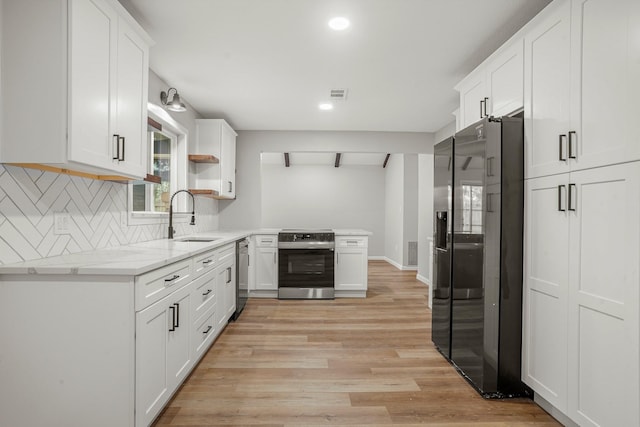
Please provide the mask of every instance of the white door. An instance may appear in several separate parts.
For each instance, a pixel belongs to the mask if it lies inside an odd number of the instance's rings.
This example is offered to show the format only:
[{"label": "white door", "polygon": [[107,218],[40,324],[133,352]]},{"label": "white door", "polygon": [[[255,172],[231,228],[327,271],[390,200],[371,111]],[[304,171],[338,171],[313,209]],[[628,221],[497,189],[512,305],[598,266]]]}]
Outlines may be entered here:
[{"label": "white door", "polygon": [[511,113],[523,107],[523,41],[521,39],[516,41],[508,48],[497,56],[487,64],[486,71],[486,82],[488,95],[487,108],[488,114],[498,117]]},{"label": "white door", "polygon": [[640,2],[636,0],[578,0],[572,2],[572,50],[573,54],[572,73],[572,127],[575,132],[572,143],[575,159],[571,159],[572,170],[582,169],[640,159],[640,126],[638,101],[640,97]]},{"label": "white door", "polygon": [[149,425],[156,415],[162,408],[171,394],[167,366],[169,329],[172,329],[172,317],[167,305],[167,299],[163,299],[136,314],[136,369],[135,373],[136,379],[136,425],[144,426]]},{"label": "white door", "polygon": [[255,290],[277,290],[277,282],[276,278],[277,272],[277,248],[266,248],[256,247],[255,265],[256,263],[255,286]]},{"label": "white door", "polygon": [[118,33],[117,60],[117,100],[113,122],[112,133],[120,136],[117,142],[114,164],[115,168],[125,174],[145,178],[147,171],[147,132],[148,48],[146,44],[124,21],[120,19]]},{"label": "white door", "polygon": [[190,293],[192,286],[188,285],[173,293],[169,298],[168,306],[169,320],[171,323],[168,334],[167,369],[167,375],[169,379],[169,386],[171,392],[181,384],[189,372],[192,365],[190,337],[191,338],[192,321],[191,316],[192,309],[190,301]]},{"label": "white door", "polygon": [[570,10],[568,1],[560,1],[553,12],[540,22],[524,37],[524,85],[525,177],[530,178],[569,171],[568,158],[568,135],[570,123],[570,56],[571,52],[570,37]]},{"label": "white door", "polygon": [[360,248],[336,248],[335,271],[335,290],[347,291],[354,290],[360,291],[367,289],[367,260],[366,249]]},{"label": "white door", "polygon": [[538,394],[565,413],[567,406],[567,322],[569,267],[569,223],[567,206],[568,174],[532,179],[525,181],[524,306],[523,320],[524,324],[522,380]]},{"label": "white door", "polygon": [[104,0],[72,0],[70,4],[69,67],[70,108],[69,117],[69,141],[68,154],[69,160],[93,166],[112,169],[112,149],[113,141],[111,136],[110,109],[116,95],[114,88],[114,64],[113,57],[117,40],[117,15]]},{"label": "white door", "polygon": [[582,426],[640,426],[639,327],[640,276],[639,271],[640,249],[640,162],[626,164],[571,173],[571,179],[570,246],[569,377],[570,390],[569,415]]}]

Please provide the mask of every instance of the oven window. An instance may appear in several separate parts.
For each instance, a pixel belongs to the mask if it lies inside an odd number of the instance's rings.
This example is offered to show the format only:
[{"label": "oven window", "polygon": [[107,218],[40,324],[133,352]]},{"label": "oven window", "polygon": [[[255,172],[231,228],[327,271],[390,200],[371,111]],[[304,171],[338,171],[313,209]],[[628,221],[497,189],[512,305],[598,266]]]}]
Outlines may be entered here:
[{"label": "oven window", "polygon": [[287,257],[287,273],[292,274],[308,274],[313,275],[318,274],[322,274],[326,271],[325,264],[325,256],[320,254],[289,254]]}]

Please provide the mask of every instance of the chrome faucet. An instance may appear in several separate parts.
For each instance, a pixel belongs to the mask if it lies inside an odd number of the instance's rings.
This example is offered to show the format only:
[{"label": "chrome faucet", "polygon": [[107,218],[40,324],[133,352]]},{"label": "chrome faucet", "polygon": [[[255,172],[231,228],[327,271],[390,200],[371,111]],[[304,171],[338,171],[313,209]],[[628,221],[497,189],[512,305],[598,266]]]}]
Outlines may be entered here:
[{"label": "chrome faucet", "polygon": [[[168,235],[168,239],[173,239],[175,231],[173,227],[173,198],[179,193],[183,192],[188,193],[191,197],[192,201],[192,205],[191,218],[190,225],[195,225],[195,202],[194,195],[190,191],[186,190],[178,190],[171,196],[169,210],[169,218]],[[175,212],[182,214],[187,214],[190,212]]]}]

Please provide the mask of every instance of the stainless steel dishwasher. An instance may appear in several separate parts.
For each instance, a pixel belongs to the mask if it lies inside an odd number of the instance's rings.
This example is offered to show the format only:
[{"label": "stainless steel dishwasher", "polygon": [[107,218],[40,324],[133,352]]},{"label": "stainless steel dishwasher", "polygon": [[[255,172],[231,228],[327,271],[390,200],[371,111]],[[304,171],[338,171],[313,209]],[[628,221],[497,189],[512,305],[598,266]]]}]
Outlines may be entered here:
[{"label": "stainless steel dishwasher", "polygon": [[243,309],[248,298],[248,280],[249,258],[249,251],[248,247],[250,239],[246,238],[236,242],[236,266],[237,270],[236,279],[236,310],[233,316],[232,315],[233,320],[237,320]]}]

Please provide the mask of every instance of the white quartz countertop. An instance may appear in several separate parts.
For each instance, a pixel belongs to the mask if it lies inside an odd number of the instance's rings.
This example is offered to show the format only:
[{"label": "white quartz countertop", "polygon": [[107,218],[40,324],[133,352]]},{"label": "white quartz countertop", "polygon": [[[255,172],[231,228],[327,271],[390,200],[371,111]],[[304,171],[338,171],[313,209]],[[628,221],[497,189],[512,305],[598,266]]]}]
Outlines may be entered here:
[{"label": "white quartz countertop", "polygon": [[[166,239],[149,241],[123,246],[82,252],[5,265],[0,266],[0,274],[15,274],[19,275],[30,274],[81,275],[118,275],[133,276],[142,274],[147,272],[198,254],[236,241],[251,235],[252,231],[215,231],[200,233],[190,236],[181,236],[172,240]],[[180,241],[187,238],[208,239],[215,239],[209,242],[203,241],[190,242]]]},{"label": "white quartz countertop", "polygon": [[[280,229],[261,229],[253,230],[219,231],[204,232],[189,236],[179,236],[172,240],[167,239],[155,240],[117,247],[82,252],[4,265],[0,265],[0,275],[46,275],[108,275],[135,276],[225,245],[255,234],[277,234]],[[334,229],[334,233],[339,236],[372,235],[369,231],[357,229]],[[214,239],[211,241],[181,241],[189,238],[205,240]]]}]

